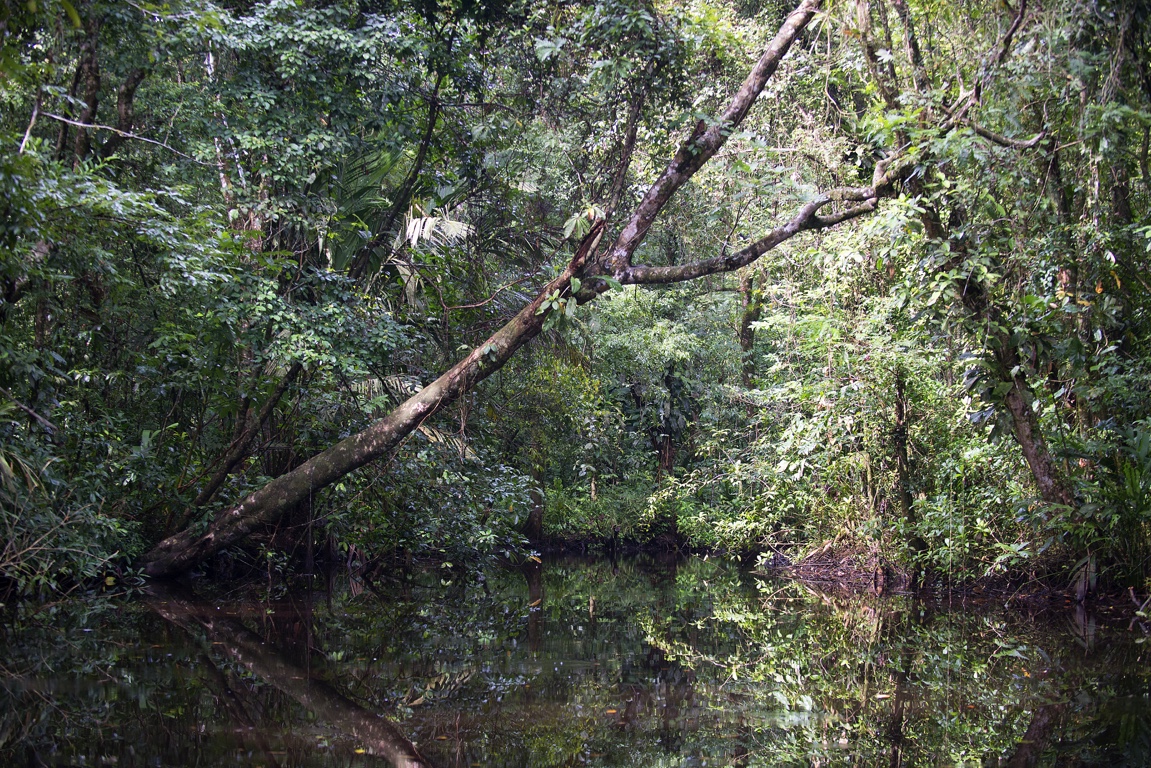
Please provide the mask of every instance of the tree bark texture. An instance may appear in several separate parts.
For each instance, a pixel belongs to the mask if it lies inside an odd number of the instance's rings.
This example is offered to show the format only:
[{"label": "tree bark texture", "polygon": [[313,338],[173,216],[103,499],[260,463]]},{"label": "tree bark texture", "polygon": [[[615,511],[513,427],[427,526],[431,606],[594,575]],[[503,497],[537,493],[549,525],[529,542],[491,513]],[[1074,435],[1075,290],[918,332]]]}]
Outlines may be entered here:
[{"label": "tree bark texture", "polygon": [[[908,451],[908,401],[906,393],[906,379],[903,371],[897,370],[895,374],[895,398],[894,402],[895,420],[893,431],[893,439],[896,465],[897,496],[900,506],[900,510],[909,531],[913,533],[916,522],[910,487],[910,471]],[[923,542],[913,534],[913,539]]]},{"label": "tree bark texture", "polygon": [[[98,56],[98,48],[100,21],[92,17],[86,24],[87,37],[81,48],[81,58],[79,80],[84,90],[84,106],[79,115],[79,122],[85,124],[95,123],[98,111],[98,100],[101,83]],[[75,160],[78,164],[87,158],[91,144],[91,137],[88,128],[78,127],[74,147]]]}]

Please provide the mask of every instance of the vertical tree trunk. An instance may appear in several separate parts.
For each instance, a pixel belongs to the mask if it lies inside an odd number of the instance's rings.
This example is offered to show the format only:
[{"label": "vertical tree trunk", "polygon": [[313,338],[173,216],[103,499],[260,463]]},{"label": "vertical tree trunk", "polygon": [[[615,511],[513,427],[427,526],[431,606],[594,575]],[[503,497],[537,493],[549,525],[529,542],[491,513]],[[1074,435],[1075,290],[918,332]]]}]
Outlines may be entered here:
[{"label": "vertical tree trunk", "polygon": [[[84,107],[79,115],[79,123],[90,124],[95,122],[98,112],[98,101],[101,82],[98,57],[98,41],[100,25],[99,19],[93,17],[86,22],[87,38],[81,47],[82,69],[81,83],[84,89]],[[83,161],[89,154],[91,143],[90,129],[78,126],[74,149],[76,163]]]},{"label": "vertical tree trunk", "polygon": [[741,271],[739,288],[741,296],[742,308],[739,331],[742,364],[741,366],[743,387],[751,388],[755,372],[754,355],[755,332],[753,324],[760,319],[762,312],[762,294],[757,285],[755,270],[749,267]]},{"label": "vertical tree trunk", "polygon": [[910,487],[910,469],[908,451],[908,434],[909,426],[905,371],[900,369],[895,372],[895,423],[893,431],[893,440],[896,465],[897,498],[905,526],[910,536],[908,543],[914,551],[919,552],[925,548],[925,543],[915,532],[917,522]]},{"label": "vertical tree trunk", "polygon": [[1005,338],[995,353],[1001,379],[1012,383],[1004,401],[1011,418],[1013,434],[1026,460],[1041,497],[1045,502],[1070,507],[1074,507],[1074,497],[1049,450],[1040,426],[1038,417],[1032,407],[1034,395],[1022,372],[1011,373],[1018,370],[1019,364],[1017,352]]},{"label": "vertical tree trunk", "polygon": [[[1074,495],[1051,454],[1041,430],[1038,418],[1031,406],[1034,401],[1034,395],[1023,371],[1018,349],[1005,325],[1010,321],[1002,317],[983,283],[969,276],[956,284],[963,307],[978,321],[992,330],[988,343],[998,381],[1011,383],[1003,403],[1012,422],[1012,432],[1026,460],[1042,499],[1047,503],[1074,507]],[[963,223],[961,211],[952,212],[953,221],[945,228],[936,209],[928,205],[920,216],[929,237],[947,244],[954,257],[942,269],[951,268],[962,263],[967,255],[966,244],[952,239],[950,229]]]}]

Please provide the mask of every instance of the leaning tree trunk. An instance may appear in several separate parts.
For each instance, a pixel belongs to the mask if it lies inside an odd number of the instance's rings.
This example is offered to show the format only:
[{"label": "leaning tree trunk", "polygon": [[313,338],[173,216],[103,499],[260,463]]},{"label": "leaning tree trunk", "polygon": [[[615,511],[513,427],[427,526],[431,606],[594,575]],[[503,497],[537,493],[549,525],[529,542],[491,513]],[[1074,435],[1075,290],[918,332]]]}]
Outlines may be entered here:
[{"label": "leaning tree trunk", "polygon": [[318,490],[391,451],[426,419],[502,366],[523,345],[540,333],[546,317],[540,310],[546,298],[554,291],[568,291],[572,278],[598,244],[603,228],[601,221],[587,235],[569,266],[506,325],[447,372],[371,426],[313,457],[297,468],[273,480],[218,517],[203,535],[186,530],[162,541],[144,557],[144,570],[150,576],[165,576],[182,572],[215,553],[247,536],[256,527],[270,523]]},{"label": "leaning tree trunk", "polygon": [[[141,559],[146,575],[167,576],[182,572],[248,535],[253,529],[274,521],[312,494],[366,464],[389,453],[421,423],[502,366],[521,347],[541,332],[554,296],[584,302],[609,289],[609,283],[598,276],[610,276],[624,284],[667,284],[740,269],[800,232],[824,229],[876,210],[879,198],[889,196],[915,165],[899,152],[877,163],[870,187],[838,188],[808,201],[787,221],[738,252],[675,266],[632,265],[632,256],[645,237],[658,214],[677,191],[720,149],[744,118],[793,43],[813,17],[823,0],[803,0],[785,21],[723,113],[709,123],[702,120],[628,218],[614,244],[601,256],[595,252],[605,224],[597,222],[563,273],[551,282],[512,320],[443,375],[368,428],[326,450],[222,512],[202,535],[186,530],[160,542]],[[572,277],[582,279],[576,296],[572,294]],[[957,124],[952,121],[939,127],[945,133]],[[821,214],[829,205],[833,212]]]},{"label": "leaning tree trunk", "polygon": [[[1012,373],[1019,370],[1018,357],[1015,347],[1001,346],[995,355],[1001,378],[1012,383],[1003,400],[1011,418],[1013,434],[1024,456],[1042,499],[1047,503],[1070,507],[1074,507],[1074,495],[1050,451],[1043,434],[1038,417],[1032,407],[1034,395],[1022,372]],[[1005,339],[1002,343],[1006,345],[1010,341]]]}]

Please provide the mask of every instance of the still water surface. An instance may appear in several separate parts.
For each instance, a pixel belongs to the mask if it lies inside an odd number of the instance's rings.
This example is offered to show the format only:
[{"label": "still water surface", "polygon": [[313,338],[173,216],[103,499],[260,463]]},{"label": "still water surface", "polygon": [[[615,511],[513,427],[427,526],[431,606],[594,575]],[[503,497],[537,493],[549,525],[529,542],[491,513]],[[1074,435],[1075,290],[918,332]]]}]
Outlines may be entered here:
[{"label": "still water surface", "polygon": [[1151,765],[1151,668],[1141,626],[1070,607],[1038,611],[1027,606],[829,596],[792,583],[756,579],[716,560],[546,560],[523,568],[461,573],[442,568],[365,582],[346,575],[310,587],[166,588],[129,598],[74,601],[0,631],[0,766],[360,766],[399,764],[441,766],[674,766]]}]

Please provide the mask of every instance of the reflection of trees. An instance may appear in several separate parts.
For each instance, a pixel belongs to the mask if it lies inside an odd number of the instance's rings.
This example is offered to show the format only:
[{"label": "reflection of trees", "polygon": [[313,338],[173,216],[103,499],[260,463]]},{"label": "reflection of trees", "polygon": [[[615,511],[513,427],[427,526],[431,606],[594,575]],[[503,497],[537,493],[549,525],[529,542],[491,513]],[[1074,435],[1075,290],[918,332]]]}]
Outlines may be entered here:
[{"label": "reflection of trees", "polygon": [[[1077,701],[1077,709],[1095,708],[1103,697],[1095,680],[1101,669],[1128,669],[1131,662],[1105,657],[1094,636],[1094,619],[1073,614],[1070,634],[1062,617],[1039,617],[1013,612],[970,612],[899,600],[879,600],[811,593],[792,583],[757,602],[741,590],[714,590],[711,614],[690,626],[739,637],[740,651],[725,658],[695,643],[688,625],[654,618],[644,623],[650,642],[702,674],[731,676],[723,688],[742,697],[741,711],[752,725],[747,760],[755,766],[765,759],[780,764],[851,760],[864,764],[899,766],[934,764],[941,755],[963,760],[1001,759],[1014,766],[1031,766],[1050,758],[1052,748],[1076,740],[1066,701]],[[1111,647],[1128,657],[1134,647],[1124,642]]]},{"label": "reflection of trees", "polygon": [[226,654],[254,675],[294,699],[317,716],[363,744],[371,753],[385,757],[399,768],[430,768],[430,764],[395,725],[352,702],[326,683],[313,679],[304,671],[266,644],[254,633],[232,618],[207,615],[192,602],[170,593],[160,593],[148,601],[148,605],[159,615],[194,636],[203,633],[212,645]]},{"label": "reflection of trees", "polygon": [[528,620],[528,634],[529,650],[533,653],[539,653],[541,640],[544,592],[542,579],[543,569],[542,563],[535,560],[529,560],[520,568],[527,582],[529,607]]},{"label": "reflection of trees", "polygon": [[[375,752],[385,752],[359,724],[418,742],[425,762],[559,768],[607,754],[612,765],[676,766],[693,757],[751,768],[794,764],[931,765],[945,759],[1020,765],[1046,764],[1070,748],[1090,764],[1151,765],[1151,730],[1144,697],[1151,672],[1130,637],[1117,638],[1109,624],[1069,612],[1038,619],[1023,612],[949,611],[945,604],[808,594],[792,583],[775,595],[756,593],[720,563],[687,560],[674,570],[634,561],[585,563],[548,558],[543,568],[501,570],[445,589],[442,567],[353,596],[346,586],[325,599],[231,604],[231,619],[200,603],[159,600],[168,622],[145,610],[107,612],[106,631],[81,632],[95,623],[77,618],[21,636],[0,635],[9,655],[0,667],[0,765],[20,764],[8,754],[13,737],[34,743],[48,764],[91,762],[116,753],[122,766],[140,764],[123,745],[146,743],[169,764],[186,764],[190,749],[214,765],[240,751],[269,768],[331,758],[313,756],[315,734],[301,724],[301,703]],[[96,680],[75,694],[40,683],[62,676]],[[319,665],[337,690],[310,680],[309,665]]]},{"label": "reflection of trees", "polygon": [[1057,704],[1048,704],[1040,707],[1036,710],[1028,727],[1015,751],[1005,764],[1010,768],[1032,768],[1038,764],[1041,757],[1048,747],[1053,733],[1056,729],[1064,707]]}]

